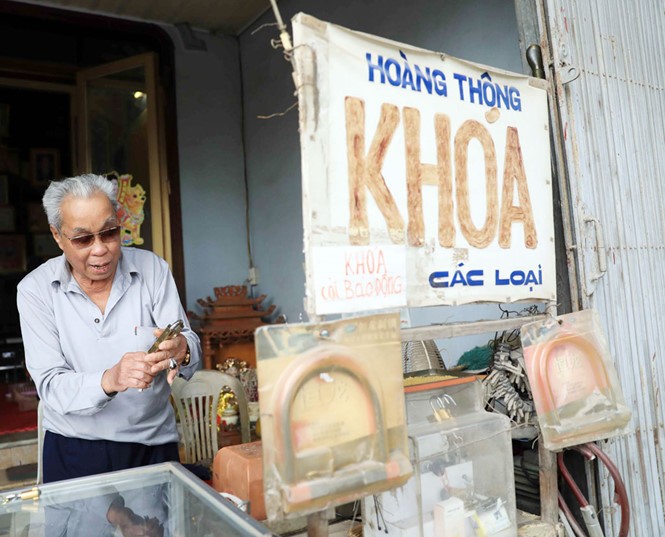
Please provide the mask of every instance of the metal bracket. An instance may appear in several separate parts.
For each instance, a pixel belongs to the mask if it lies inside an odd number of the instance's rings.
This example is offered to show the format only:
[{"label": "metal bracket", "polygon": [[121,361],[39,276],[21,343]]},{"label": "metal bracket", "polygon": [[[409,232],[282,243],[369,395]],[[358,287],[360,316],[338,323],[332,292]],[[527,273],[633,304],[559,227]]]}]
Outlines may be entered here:
[{"label": "metal bracket", "polygon": [[570,65],[562,65],[559,71],[559,77],[563,85],[569,84],[578,78],[581,74],[579,70],[576,66]]},{"label": "metal bracket", "polygon": [[583,220],[586,223],[592,223],[594,227],[598,266],[598,271],[590,276],[590,281],[593,282],[601,278],[607,271],[606,247],[602,230],[602,226],[600,222],[597,218],[589,216],[585,216]]}]

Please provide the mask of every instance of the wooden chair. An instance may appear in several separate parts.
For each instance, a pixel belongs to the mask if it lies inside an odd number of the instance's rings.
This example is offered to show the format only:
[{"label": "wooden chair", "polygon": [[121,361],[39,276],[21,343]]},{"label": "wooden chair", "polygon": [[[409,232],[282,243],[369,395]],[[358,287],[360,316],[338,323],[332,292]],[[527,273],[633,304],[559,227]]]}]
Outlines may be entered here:
[{"label": "wooden chair", "polygon": [[239,417],[242,442],[250,442],[250,426],[247,407],[247,400],[242,384],[237,378],[215,370],[201,370],[194,373],[189,381],[177,377],[170,388],[180,422],[185,453],[183,463],[199,465],[210,468],[219,448],[217,430],[217,408],[221,391],[224,386],[228,386],[235,393],[239,408]]}]

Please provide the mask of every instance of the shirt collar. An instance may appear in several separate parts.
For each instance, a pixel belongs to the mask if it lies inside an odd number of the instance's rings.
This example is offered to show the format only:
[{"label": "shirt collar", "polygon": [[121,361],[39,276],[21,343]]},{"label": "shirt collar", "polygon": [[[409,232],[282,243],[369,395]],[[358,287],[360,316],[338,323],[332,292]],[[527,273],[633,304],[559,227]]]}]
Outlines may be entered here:
[{"label": "shirt collar", "polygon": [[[66,292],[74,290],[80,290],[80,286],[72,274],[68,262],[64,253],[58,258],[56,258],[55,265],[51,282],[54,283],[59,283],[61,288]],[[122,285],[130,282],[133,274],[139,274],[139,271],[135,264],[129,258],[123,254],[121,248],[121,254],[114,278],[114,284],[119,283]]]}]

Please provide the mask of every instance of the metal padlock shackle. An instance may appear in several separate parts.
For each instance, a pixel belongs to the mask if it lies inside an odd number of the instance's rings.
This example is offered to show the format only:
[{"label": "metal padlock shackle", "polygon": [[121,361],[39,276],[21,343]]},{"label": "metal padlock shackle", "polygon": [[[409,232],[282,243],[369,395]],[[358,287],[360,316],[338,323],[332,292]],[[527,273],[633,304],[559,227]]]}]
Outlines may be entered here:
[{"label": "metal padlock shackle", "polygon": [[297,481],[295,467],[295,455],[293,445],[293,431],[291,419],[291,411],[296,396],[303,385],[309,380],[321,374],[332,371],[344,374],[355,380],[362,389],[373,412],[374,438],[374,447],[377,453],[374,459],[383,463],[390,462],[389,443],[380,400],[378,394],[369,379],[369,375],[358,360],[349,355],[347,350],[338,346],[329,345],[314,348],[308,351],[298,360],[290,364],[278,379],[279,388],[274,395],[274,431],[277,450],[284,458],[276,462],[282,471],[284,483],[291,484]]},{"label": "metal padlock shackle", "polygon": [[452,416],[448,409],[449,406],[456,406],[455,400],[448,394],[441,395],[435,395],[431,396],[429,402],[432,409],[437,420],[438,421],[452,417]]}]

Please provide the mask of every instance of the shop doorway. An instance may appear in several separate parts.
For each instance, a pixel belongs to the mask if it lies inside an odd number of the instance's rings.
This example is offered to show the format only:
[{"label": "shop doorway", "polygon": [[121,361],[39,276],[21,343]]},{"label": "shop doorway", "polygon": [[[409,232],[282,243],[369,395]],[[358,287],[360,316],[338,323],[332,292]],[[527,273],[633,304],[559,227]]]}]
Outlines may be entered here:
[{"label": "shop doorway", "polygon": [[[116,20],[87,15],[67,15],[60,19],[57,11],[31,6],[12,7],[9,14],[0,4],[0,156],[0,448],[14,441],[16,433],[36,435],[36,394],[26,370],[16,302],[16,285],[26,274],[46,260],[61,253],[51,235],[40,202],[49,180],[86,172],[111,173],[127,199],[128,230],[123,243],[152,250],[169,262],[184,300],[181,235],[177,223],[180,218],[176,142],[172,44],[153,25]],[[133,202],[144,199],[140,218]]]},{"label": "shop doorway", "polygon": [[160,114],[156,59],[155,53],[147,53],[77,72],[77,90],[75,94],[78,108],[78,170],[114,176],[118,186],[119,200],[123,206],[123,245],[149,249],[172,263],[168,187],[162,127],[164,121]]},{"label": "shop doorway", "polygon": [[14,440],[23,433],[34,433],[37,427],[36,392],[25,369],[23,349],[16,303],[16,286],[26,273],[60,252],[51,235],[41,204],[41,196],[51,178],[71,175],[73,171],[73,129],[75,86],[26,79],[0,78],[0,335],[0,444]]}]

